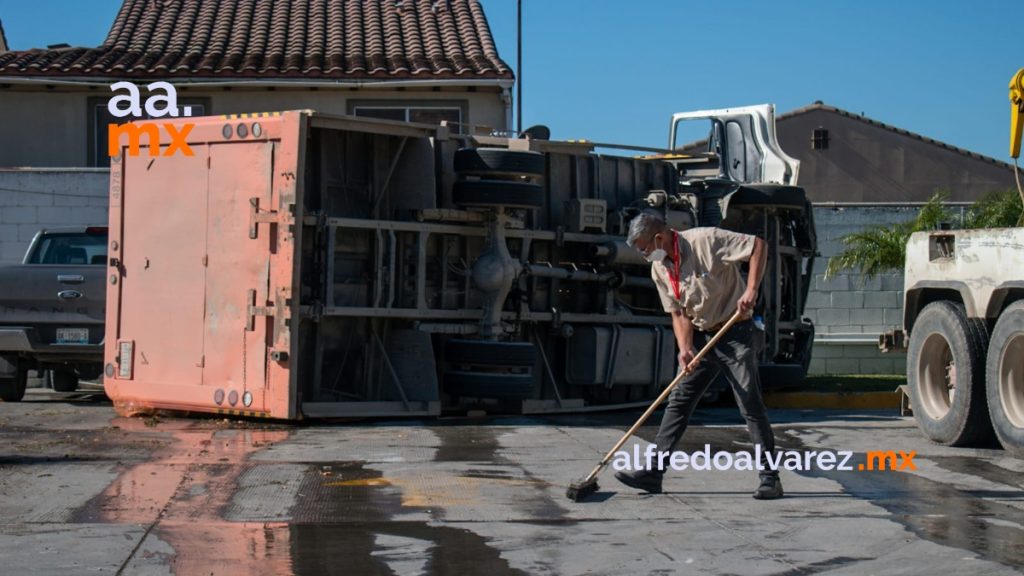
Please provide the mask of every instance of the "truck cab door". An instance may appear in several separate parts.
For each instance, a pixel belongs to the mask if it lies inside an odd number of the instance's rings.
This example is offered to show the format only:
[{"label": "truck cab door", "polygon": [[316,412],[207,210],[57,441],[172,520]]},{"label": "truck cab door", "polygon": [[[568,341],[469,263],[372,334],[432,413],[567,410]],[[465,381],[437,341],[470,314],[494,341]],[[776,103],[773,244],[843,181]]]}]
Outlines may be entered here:
[{"label": "truck cab door", "polygon": [[799,167],[799,161],[786,155],[778,144],[775,131],[774,106],[769,104],[725,109],[696,111],[674,114],[670,128],[670,149],[685,149],[687,142],[679,142],[682,132],[681,123],[696,121],[710,121],[713,126],[708,138],[709,152],[719,155],[720,165],[719,177],[743,184],[772,183],[796,185]]}]

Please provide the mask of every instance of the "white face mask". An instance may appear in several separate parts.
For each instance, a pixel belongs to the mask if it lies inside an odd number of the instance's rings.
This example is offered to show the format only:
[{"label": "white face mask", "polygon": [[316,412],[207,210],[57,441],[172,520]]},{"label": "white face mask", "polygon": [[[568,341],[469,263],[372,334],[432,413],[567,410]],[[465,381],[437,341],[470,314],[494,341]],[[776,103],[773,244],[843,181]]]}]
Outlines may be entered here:
[{"label": "white face mask", "polygon": [[644,258],[650,263],[663,262],[667,257],[667,253],[665,249],[659,247],[649,253]]}]

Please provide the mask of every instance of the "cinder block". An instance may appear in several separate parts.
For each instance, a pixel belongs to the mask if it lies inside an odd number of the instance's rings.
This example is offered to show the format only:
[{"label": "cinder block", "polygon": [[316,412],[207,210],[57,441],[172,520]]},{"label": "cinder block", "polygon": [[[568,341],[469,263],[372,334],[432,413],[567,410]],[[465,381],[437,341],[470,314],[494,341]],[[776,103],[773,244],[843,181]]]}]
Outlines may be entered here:
[{"label": "cinder block", "polygon": [[831,307],[831,299],[829,294],[827,293],[815,290],[809,290],[807,300],[805,306],[806,309],[812,309],[827,308]]},{"label": "cinder block", "polygon": [[858,274],[850,274],[851,280],[851,288],[855,290],[870,291],[876,291],[881,290],[881,277],[876,276],[869,278],[865,275],[857,273]]},{"label": "cinder block", "polygon": [[88,196],[82,195],[68,195],[57,198],[54,203],[55,206],[72,207],[81,207],[88,206],[91,200]]},{"label": "cinder block", "polygon": [[863,325],[880,325],[884,324],[884,309],[878,308],[866,308],[859,310],[854,313],[857,321],[863,323]]},{"label": "cinder block", "polygon": [[899,374],[906,374],[907,370],[907,359],[905,353],[895,353],[897,354],[892,354],[894,363],[894,373]]},{"label": "cinder block", "polygon": [[893,291],[878,291],[874,292],[865,292],[864,308],[877,308],[890,309],[902,307],[902,301],[897,292]]},{"label": "cinder block", "polygon": [[864,306],[864,292],[858,291],[838,291],[831,294],[831,298],[832,308],[862,309]]},{"label": "cinder block", "polygon": [[8,263],[17,263],[21,261],[28,244],[17,242],[13,242],[11,243],[3,243],[0,247],[0,261]]},{"label": "cinder block", "polygon": [[16,206],[53,206],[53,195],[48,193],[20,192],[22,193],[14,193]]},{"label": "cinder block", "polygon": [[812,358],[808,368],[808,375],[818,375],[825,374],[825,360],[814,358]]},{"label": "cinder block", "polygon": [[860,363],[859,374],[894,374],[893,362],[890,358],[876,357],[874,358],[868,358],[860,359]]},{"label": "cinder block", "polygon": [[826,240],[818,242],[818,249],[820,254],[823,259],[827,259],[836,256],[844,251],[847,246],[836,240]]},{"label": "cinder block", "polygon": [[861,327],[863,333],[872,335],[873,336],[877,336],[887,331],[892,330],[896,326],[890,326],[882,324],[875,324],[871,325],[865,325]]},{"label": "cinder block", "polygon": [[19,240],[18,233],[18,225],[12,224],[4,224],[0,226],[0,244],[16,242]]},{"label": "cinder block", "polygon": [[4,207],[0,216],[0,222],[17,224],[28,223],[37,223],[37,208],[33,207]]},{"label": "cinder block", "polygon": [[100,225],[105,224],[109,221],[108,216],[108,211],[106,208],[94,207],[88,207],[77,211],[76,215],[77,223],[85,225]]},{"label": "cinder block", "polygon": [[874,344],[866,345],[852,345],[846,346],[845,354],[847,358],[866,359],[879,358],[883,356],[881,352]]},{"label": "cinder block", "polygon": [[826,359],[826,374],[855,374],[859,373],[860,367],[860,361],[857,359]]},{"label": "cinder block", "polygon": [[18,241],[24,243],[26,247],[34,237],[41,227],[39,224],[32,223],[34,224],[22,224],[16,225],[18,230]]},{"label": "cinder block", "polygon": [[881,276],[881,289],[887,291],[904,291],[904,276],[901,272],[895,274],[886,274]]},{"label": "cinder block", "polygon": [[885,317],[884,324],[889,325],[898,326],[902,325],[903,319],[903,312],[901,308],[887,308],[884,313]]},{"label": "cinder block", "polygon": [[[850,309],[841,309],[833,308],[831,309],[822,309],[817,313],[818,324],[832,328],[839,327],[844,327],[850,324]],[[837,332],[837,330],[832,330],[832,332]]]},{"label": "cinder block", "polygon": [[829,279],[825,279],[824,274],[819,275],[815,275],[813,289],[824,292],[843,291],[848,291],[850,288],[850,280],[848,275],[844,274],[839,274]]},{"label": "cinder block", "polygon": [[38,222],[43,225],[67,225],[74,224],[76,216],[81,209],[63,207],[42,207],[37,209],[38,218]]},{"label": "cinder block", "polygon": [[805,310],[803,314],[803,318],[805,318],[817,327],[818,324],[817,318],[818,314],[818,309],[811,309],[809,310]]},{"label": "cinder block", "polygon": [[109,198],[106,196],[90,196],[88,199],[88,205],[91,206],[98,207],[107,208],[109,204]]},{"label": "cinder block", "polygon": [[844,345],[837,344],[823,343],[814,343],[812,355],[813,358],[819,358],[823,360],[828,359],[841,358],[845,357]]}]

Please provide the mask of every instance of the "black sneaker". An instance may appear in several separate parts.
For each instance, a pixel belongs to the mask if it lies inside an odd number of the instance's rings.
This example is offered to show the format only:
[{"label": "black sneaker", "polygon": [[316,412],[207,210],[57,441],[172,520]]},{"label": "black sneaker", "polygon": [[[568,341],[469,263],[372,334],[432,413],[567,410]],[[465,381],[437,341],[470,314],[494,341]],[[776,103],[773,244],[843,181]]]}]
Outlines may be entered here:
[{"label": "black sneaker", "polygon": [[765,500],[778,499],[783,497],[784,493],[781,481],[777,476],[766,475],[761,477],[760,484],[753,494],[753,498],[761,500]]},{"label": "black sneaker", "polygon": [[653,494],[658,494],[662,492],[662,475],[646,470],[637,470],[635,471],[620,471],[615,473],[615,478],[627,486],[634,488]]}]

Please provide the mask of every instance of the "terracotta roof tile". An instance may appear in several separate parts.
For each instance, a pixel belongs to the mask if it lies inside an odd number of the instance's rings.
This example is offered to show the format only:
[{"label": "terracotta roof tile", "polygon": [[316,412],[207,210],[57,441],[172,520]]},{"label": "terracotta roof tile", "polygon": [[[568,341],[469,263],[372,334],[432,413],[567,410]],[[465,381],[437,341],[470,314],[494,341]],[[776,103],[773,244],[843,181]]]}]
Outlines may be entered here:
[{"label": "terracotta roof tile", "polygon": [[125,0],[101,47],[0,52],[0,76],[90,76],[145,78],[184,76],[192,78],[274,78],[375,79],[404,78],[512,78],[511,69],[499,57],[479,0]]}]

